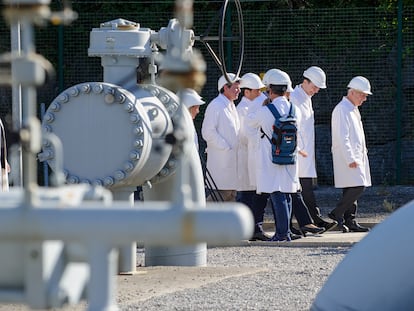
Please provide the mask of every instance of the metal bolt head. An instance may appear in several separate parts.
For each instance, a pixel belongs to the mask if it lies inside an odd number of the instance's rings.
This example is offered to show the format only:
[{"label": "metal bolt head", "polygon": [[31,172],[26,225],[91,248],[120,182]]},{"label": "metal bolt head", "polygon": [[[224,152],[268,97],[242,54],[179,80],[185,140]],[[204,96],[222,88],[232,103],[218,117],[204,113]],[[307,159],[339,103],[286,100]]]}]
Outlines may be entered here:
[{"label": "metal bolt head", "polygon": [[112,177],[108,176],[104,178],[104,185],[106,186],[110,186],[114,184],[114,179]]}]

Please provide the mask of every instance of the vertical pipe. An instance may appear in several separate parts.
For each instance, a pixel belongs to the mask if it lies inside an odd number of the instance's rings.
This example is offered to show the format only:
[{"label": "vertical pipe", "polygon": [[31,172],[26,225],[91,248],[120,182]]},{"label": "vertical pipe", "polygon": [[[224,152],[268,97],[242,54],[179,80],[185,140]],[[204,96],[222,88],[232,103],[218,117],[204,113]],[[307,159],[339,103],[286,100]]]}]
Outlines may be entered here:
[{"label": "vertical pipe", "polygon": [[[127,243],[119,246],[118,271],[120,273],[128,273],[135,272],[136,268],[136,254],[137,242]],[[123,188],[116,189],[111,191],[113,195],[113,201],[119,201],[128,202],[134,208],[134,192],[136,189],[136,187],[121,187]]]},{"label": "vertical pipe", "polygon": [[[47,161],[44,161],[43,164],[43,172],[44,186],[47,187],[49,186],[49,181],[48,166]],[[41,103],[40,106],[41,114],[41,118],[42,120],[44,116],[46,111],[46,107],[45,103]]]},{"label": "vertical pipe", "polygon": [[402,117],[402,91],[403,93],[402,84],[402,67],[403,45],[403,36],[402,38],[403,30],[403,0],[398,0],[397,9],[397,83],[396,106],[397,129],[396,150],[396,183],[399,184],[401,183],[401,158],[402,150],[401,148],[402,144],[401,140],[402,132],[402,127],[401,123]]},{"label": "vertical pipe", "polygon": [[[12,88],[12,109],[13,131],[17,132],[20,130],[22,123],[22,100],[21,85],[17,83],[13,83]],[[12,55],[20,55],[21,51],[21,28],[20,21],[16,21],[11,23],[11,49]],[[13,182],[14,186],[22,186],[22,151],[20,145],[17,150],[17,164],[13,168],[13,175],[14,177]],[[13,67],[13,61],[12,64]]]},{"label": "vertical pipe", "polygon": [[89,299],[88,304],[88,311],[107,311],[118,310],[116,303],[116,299],[115,295],[116,291],[116,283],[113,279],[116,274],[116,269],[118,258],[118,252],[115,250],[99,242],[90,242],[90,244],[88,248],[89,254],[90,280],[88,284],[88,295]]},{"label": "vertical pipe", "polygon": [[[26,206],[33,206],[33,190],[37,183],[37,165],[36,158],[31,147],[31,141],[36,133],[32,133],[32,127],[34,124],[36,117],[36,112],[37,94],[35,86],[30,85],[22,86],[22,126],[27,128],[30,136],[25,139],[27,141],[22,141],[26,146],[27,151],[23,148],[22,156],[23,160],[23,186],[25,190],[25,194]],[[34,28],[32,23],[33,22],[26,18],[21,21],[22,39],[22,54],[26,56],[35,53],[34,38]]]},{"label": "vertical pipe", "polygon": [[[176,213],[180,212],[176,209],[187,208],[204,208],[206,205],[202,169],[197,150],[193,141],[188,139],[184,144],[184,153],[180,155],[180,159],[178,163],[176,173],[169,178],[159,183],[154,184],[151,189],[147,187],[143,187],[144,201],[165,201],[174,202]],[[207,243],[167,246],[154,246],[149,242],[145,244],[145,266],[203,266],[207,265]],[[181,121],[182,129],[185,133],[193,133],[195,129],[190,115],[181,110],[182,117]],[[186,224],[183,218],[183,226]]]}]

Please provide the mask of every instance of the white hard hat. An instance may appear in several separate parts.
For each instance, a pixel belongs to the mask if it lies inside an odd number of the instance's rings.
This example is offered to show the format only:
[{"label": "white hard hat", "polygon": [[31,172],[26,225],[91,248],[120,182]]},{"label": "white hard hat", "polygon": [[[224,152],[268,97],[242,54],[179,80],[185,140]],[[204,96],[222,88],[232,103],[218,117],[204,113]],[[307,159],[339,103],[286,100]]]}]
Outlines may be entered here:
[{"label": "white hard hat", "polygon": [[348,87],[349,88],[357,90],[369,95],[372,95],[371,91],[371,87],[370,83],[368,79],[362,76],[356,76],[349,82]]},{"label": "white hard hat", "polygon": [[253,90],[258,89],[265,87],[265,86],[262,82],[259,76],[253,73],[246,73],[241,77],[240,88],[248,88]]},{"label": "white hard hat", "polygon": [[[218,82],[218,91],[220,91],[228,82],[223,74],[219,79]],[[232,73],[227,73],[228,76],[231,81],[240,82],[241,79],[234,74]]]},{"label": "white hard hat", "polygon": [[310,80],[313,84],[319,88],[323,89],[326,88],[326,74],[320,67],[314,66],[307,68],[303,73],[303,77],[304,77]]},{"label": "white hard hat", "polygon": [[263,83],[267,86],[271,85],[269,84],[276,85],[286,85],[287,87],[287,92],[292,92],[293,90],[291,80],[288,74],[285,72],[281,70],[277,69],[269,69],[265,74],[263,78]]},{"label": "white hard hat", "polygon": [[188,88],[178,92],[177,94],[180,99],[184,105],[188,108],[193,107],[191,106],[201,105],[205,104],[205,100],[204,102],[201,97],[195,90]]},{"label": "white hard hat", "polygon": [[265,86],[268,86],[268,84],[269,86],[268,79],[272,72],[276,72],[278,70],[276,69],[269,69],[268,72],[267,70],[263,76],[262,81]]}]

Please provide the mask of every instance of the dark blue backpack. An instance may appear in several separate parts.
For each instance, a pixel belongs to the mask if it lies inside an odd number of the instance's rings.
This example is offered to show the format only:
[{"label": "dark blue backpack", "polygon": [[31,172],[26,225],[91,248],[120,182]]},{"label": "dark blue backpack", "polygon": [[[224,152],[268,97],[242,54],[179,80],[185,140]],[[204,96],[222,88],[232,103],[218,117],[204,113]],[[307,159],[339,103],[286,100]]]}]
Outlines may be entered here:
[{"label": "dark blue backpack", "polygon": [[272,136],[269,140],[272,146],[272,162],[276,164],[283,165],[290,165],[295,164],[296,160],[297,138],[297,129],[295,111],[294,106],[292,103],[287,117],[281,117],[277,109],[273,104],[269,103],[267,106],[275,118],[275,123],[274,121]]}]

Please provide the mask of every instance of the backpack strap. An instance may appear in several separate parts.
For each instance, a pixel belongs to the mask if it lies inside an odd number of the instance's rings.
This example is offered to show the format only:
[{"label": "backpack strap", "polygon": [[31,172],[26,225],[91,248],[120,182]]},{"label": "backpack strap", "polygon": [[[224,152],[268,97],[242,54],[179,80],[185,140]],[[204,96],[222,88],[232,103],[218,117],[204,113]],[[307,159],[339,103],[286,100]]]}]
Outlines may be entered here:
[{"label": "backpack strap", "polygon": [[[275,118],[276,120],[280,118],[280,115],[275,106],[271,103],[270,103],[265,106],[270,110],[270,111]],[[265,135],[271,144],[271,138],[264,132],[262,127],[260,129],[261,133],[261,137],[262,139]]]},{"label": "backpack strap", "polygon": [[[267,105],[266,106],[271,112],[272,113],[276,120],[280,119],[281,117],[277,109],[273,104],[270,103]],[[290,112],[289,113],[290,115]]]},{"label": "backpack strap", "polygon": [[290,103],[291,105],[289,112],[288,117],[294,118],[296,117],[296,113],[295,108],[293,103]]},{"label": "backpack strap", "polygon": [[266,137],[269,141],[270,142],[271,142],[271,138],[268,136],[267,135],[263,130],[261,126],[260,128],[261,136],[260,138],[263,139],[261,138]]},{"label": "backpack strap", "polygon": [[[271,103],[270,103],[266,105],[266,106],[270,111],[275,118],[275,120],[279,119],[280,117],[280,115],[275,106]],[[268,139],[271,144],[272,142],[271,137],[270,137],[264,132],[262,126],[260,129],[261,134],[261,138],[263,138],[265,135],[267,139]]]}]

